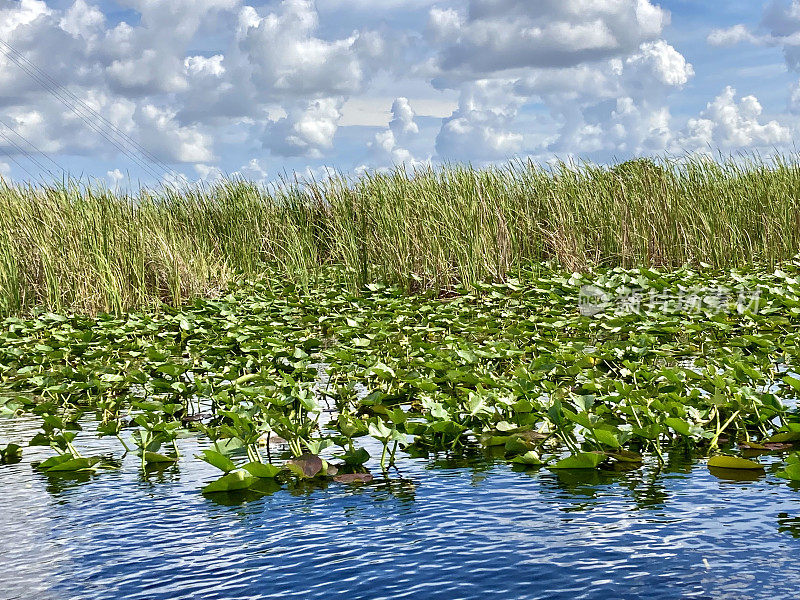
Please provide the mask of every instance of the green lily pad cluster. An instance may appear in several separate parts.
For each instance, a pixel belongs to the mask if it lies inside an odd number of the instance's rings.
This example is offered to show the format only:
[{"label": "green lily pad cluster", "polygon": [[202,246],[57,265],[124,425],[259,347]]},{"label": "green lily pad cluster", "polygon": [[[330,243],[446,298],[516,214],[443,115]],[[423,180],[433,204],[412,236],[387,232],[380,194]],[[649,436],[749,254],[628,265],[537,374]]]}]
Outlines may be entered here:
[{"label": "green lily pad cluster", "polygon": [[240,468],[226,455],[216,450],[206,449],[198,457],[221,470],[224,474],[204,487],[201,491],[205,494],[246,490],[257,491],[268,491],[272,489],[269,485],[265,488],[265,482],[274,483],[295,477],[301,480],[329,478],[341,483],[367,483],[373,480],[370,473],[348,473],[338,474],[338,467],[315,454],[305,454],[288,460],[281,466],[263,462],[259,455],[257,460],[243,464]]},{"label": "green lily pad cluster", "polygon": [[[614,464],[634,468],[649,455],[659,460],[667,447],[710,456],[709,468],[740,469],[760,465],[738,455],[744,450],[784,454],[800,443],[800,419],[795,400],[800,390],[797,333],[800,322],[800,263],[792,262],[775,271],[719,271],[703,268],[665,272],[649,269],[604,269],[568,274],[537,263],[501,283],[489,283],[444,293],[411,295],[398,288],[373,283],[355,295],[331,273],[302,288],[276,278],[237,284],[222,297],[199,300],[178,310],[164,306],[161,312],[97,317],[41,313],[29,318],[5,318],[0,336],[0,408],[4,415],[34,414],[42,420],[42,431],[32,440],[8,440],[49,446],[58,454],[40,465],[48,470],[95,469],[94,458],[84,458],[78,450],[84,414],[91,413],[99,423],[97,434],[120,438],[121,451],[138,453],[142,469],[178,461],[181,436],[203,435],[214,445],[199,457],[224,472],[204,492],[257,488],[266,480],[327,477],[350,483],[368,481],[367,464],[373,458],[386,473],[401,452],[407,455],[483,452],[525,468],[594,469]],[[778,475],[797,480],[798,454],[790,454]],[[591,290],[592,308],[586,311],[586,289]]]}]

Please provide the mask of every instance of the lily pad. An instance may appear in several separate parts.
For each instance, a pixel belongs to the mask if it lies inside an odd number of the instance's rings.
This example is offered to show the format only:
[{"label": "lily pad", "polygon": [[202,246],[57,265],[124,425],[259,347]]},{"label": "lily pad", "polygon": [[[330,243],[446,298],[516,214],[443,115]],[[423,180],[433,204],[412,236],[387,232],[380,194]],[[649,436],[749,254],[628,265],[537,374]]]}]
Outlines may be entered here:
[{"label": "lily pad", "polygon": [[549,468],[553,469],[594,469],[606,458],[606,454],[591,452],[586,452],[573,455],[560,460]]},{"label": "lily pad", "polygon": [[796,442],[800,441],[800,432],[790,431],[788,432],[780,432],[775,434],[764,440],[764,443],[785,443]]},{"label": "lily pad", "polygon": [[258,462],[250,462],[241,467],[255,477],[267,479],[273,478],[280,473],[281,469],[271,464],[266,464]]},{"label": "lily pad", "polygon": [[19,462],[22,457],[22,449],[18,444],[10,443],[4,448],[0,448],[0,463],[9,464]]},{"label": "lily pad", "polygon": [[85,470],[90,469],[100,460],[99,457],[84,457],[76,458],[70,457],[69,460],[59,462],[59,463],[47,468],[47,472],[65,472]]},{"label": "lily pad", "polygon": [[800,463],[793,463],[787,465],[784,469],[775,473],[776,476],[793,481],[800,481]]},{"label": "lily pad", "polygon": [[169,463],[175,462],[179,461],[177,457],[168,456],[160,453],[147,451],[144,455],[145,462],[148,464]]},{"label": "lily pad", "polygon": [[597,439],[601,444],[615,448],[620,448],[621,444],[618,437],[612,431],[601,429],[595,429],[593,433]]},{"label": "lily pad", "polygon": [[311,478],[316,476],[322,471],[324,466],[322,460],[318,455],[306,454],[286,462],[286,467],[293,473],[299,477],[304,478]]},{"label": "lily pad", "polygon": [[643,459],[642,455],[636,452],[625,450],[619,450],[609,454],[609,456],[620,462],[629,463],[641,463]]},{"label": "lily pad", "polygon": [[516,436],[511,436],[505,444],[505,451],[506,455],[520,455],[526,453],[532,449],[531,443]]},{"label": "lily pad", "polygon": [[236,467],[232,460],[231,460],[226,456],[221,453],[211,449],[205,449],[198,457],[226,473],[233,471]]},{"label": "lily pad", "polygon": [[481,443],[485,446],[494,446],[505,445],[511,438],[507,435],[483,435],[480,439]]},{"label": "lily pad", "polygon": [[202,493],[207,494],[247,489],[257,481],[257,478],[250,475],[246,471],[238,470],[226,474],[202,488]]},{"label": "lily pad", "polygon": [[707,467],[712,468],[746,470],[750,469],[763,470],[764,466],[760,463],[743,458],[725,455],[717,455],[708,459]]},{"label": "lily pad", "polygon": [[515,436],[525,440],[529,442],[533,442],[545,439],[548,437],[548,434],[538,432],[538,431],[529,430],[527,431],[522,431],[515,434]]},{"label": "lily pad", "polygon": [[782,451],[792,449],[795,445],[791,443],[768,442],[763,445],[767,450],[774,451]]},{"label": "lily pad", "polygon": [[511,461],[512,463],[533,466],[543,465],[544,464],[536,452],[532,451],[529,451],[521,455],[514,457]]},{"label": "lily pad", "polygon": [[761,444],[754,442],[742,442],[738,444],[742,449],[755,450],[768,450],[767,444]]},{"label": "lily pad", "polygon": [[33,465],[38,469],[41,470],[47,470],[55,466],[66,462],[75,458],[70,454],[64,454],[62,455],[53,456],[38,464]]},{"label": "lily pad", "polygon": [[689,423],[682,419],[673,417],[664,419],[664,423],[679,434],[687,437],[691,435],[690,427],[691,427]]}]

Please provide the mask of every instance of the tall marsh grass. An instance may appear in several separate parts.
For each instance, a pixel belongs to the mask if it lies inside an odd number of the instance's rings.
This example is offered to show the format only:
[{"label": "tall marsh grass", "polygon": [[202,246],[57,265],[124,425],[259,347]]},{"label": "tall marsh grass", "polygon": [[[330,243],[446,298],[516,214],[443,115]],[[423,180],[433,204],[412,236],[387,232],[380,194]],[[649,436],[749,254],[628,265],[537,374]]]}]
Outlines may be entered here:
[{"label": "tall marsh grass", "polygon": [[131,195],[70,182],[44,186],[0,183],[0,314],[14,314],[39,306],[56,311],[113,312],[165,302],[175,304],[193,296],[212,294],[237,277],[254,277],[269,271],[304,283],[322,272],[345,279],[356,289],[369,280],[398,284],[409,289],[446,289],[457,283],[503,279],[509,271],[529,261],[551,260],[573,271],[601,265],[669,267],[701,262],[720,267],[752,263],[773,265],[800,251],[800,163],[791,157],[768,160],[732,160],[720,163],[698,159],[669,163],[640,159],[607,167],[561,164],[548,169],[524,161],[487,169],[453,165],[442,168],[368,175],[355,179],[336,177],[317,182],[290,182],[268,190],[241,179],[179,189],[141,190]]}]

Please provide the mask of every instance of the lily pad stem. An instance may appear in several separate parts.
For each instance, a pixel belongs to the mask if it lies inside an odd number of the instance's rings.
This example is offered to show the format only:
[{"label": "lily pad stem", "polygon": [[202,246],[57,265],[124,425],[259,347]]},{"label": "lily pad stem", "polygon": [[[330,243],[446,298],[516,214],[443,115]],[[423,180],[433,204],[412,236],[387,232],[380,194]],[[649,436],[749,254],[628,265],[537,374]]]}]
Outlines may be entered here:
[{"label": "lily pad stem", "polygon": [[722,426],[719,425],[719,417],[718,420],[718,425],[716,433],[711,441],[710,449],[716,449],[717,447],[718,440],[721,434],[738,416],[741,413],[737,410],[728,418]]},{"label": "lily pad stem", "polygon": [[386,472],[385,459],[388,443],[388,437],[387,439],[383,445],[383,450],[381,455],[380,464],[381,468],[384,473]]},{"label": "lily pad stem", "polygon": [[116,436],[119,441],[123,447],[125,451],[125,454],[129,453],[130,449],[125,442],[122,437],[118,434]]},{"label": "lily pad stem", "polygon": [[82,458],[82,456],[78,451],[70,442],[66,442],[66,445],[70,453],[76,458]]}]

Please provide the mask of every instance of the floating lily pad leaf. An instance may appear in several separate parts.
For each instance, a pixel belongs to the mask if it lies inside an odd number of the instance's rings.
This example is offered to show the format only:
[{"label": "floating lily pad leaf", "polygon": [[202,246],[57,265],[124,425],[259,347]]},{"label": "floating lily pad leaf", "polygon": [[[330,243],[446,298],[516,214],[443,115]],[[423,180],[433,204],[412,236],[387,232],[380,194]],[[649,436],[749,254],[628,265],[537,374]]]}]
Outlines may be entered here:
[{"label": "floating lily pad leaf", "polygon": [[764,440],[764,443],[784,443],[795,442],[800,441],[800,432],[788,431],[790,432],[780,432],[775,434]]},{"label": "floating lily pad leaf", "polygon": [[221,453],[211,449],[206,449],[197,457],[226,473],[233,471],[236,467],[232,460],[231,460],[226,456]]},{"label": "floating lily pad leaf", "polygon": [[577,454],[560,460],[549,468],[553,469],[594,469],[607,457],[604,453],[586,452]]},{"label": "floating lily pad leaf", "polygon": [[319,474],[323,469],[323,461],[318,455],[306,454],[286,462],[286,467],[293,473],[299,477],[304,478],[312,478]]},{"label": "floating lily pad leaf", "polygon": [[178,461],[177,457],[168,456],[157,452],[146,451],[144,455],[145,463],[150,464],[169,463]]},{"label": "floating lily pad leaf", "polygon": [[786,479],[794,481],[800,481],[800,463],[795,463],[789,464],[781,471],[775,472],[776,476]]},{"label": "floating lily pad leaf", "polygon": [[99,457],[86,457],[74,458],[70,457],[70,459],[59,463],[47,469],[47,472],[66,472],[90,469],[100,460]]},{"label": "floating lily pad leaf", "polygon": [[257,478],[250,475],[245,471],[238,470],[226,474],[202,488],[202,493],[206,494],[247,489],[257,481]]},{"label": "floating lily pad leaf", "polygon": [[332,479],[339,483],[368,483],[374,479],[371,473],[343,473],[340,475],[338,475]]},{"label": "floating lily pad leaf", "polygon": [[247,492],[257,492],[262,495],[271,494],[281,489],[281,485],[277,479],[273,478],[256,478],[254,482],[247,488]]},{"label": "floating lily pad leaf", "polygon": [[524,454],[514,457],[511,461],[512,463],[533,466],[543,465],[543,462],[535,451],[529,451]]},{"label": "floating lily pad leaf", "polygon": [[751,450],[768,450],[767,444],[761,444],[753,442],[741,442],[739,444],[740,448]]},{"label": "floating lily pad leaf", "polygon": [[679,418],[671,417],[664,420],[666,425],[681,435],[689,437],[691,434],[690,428],[691,428],[690,424],[684,420]]},{"label": "floating lily pad leaf", "polygon": [[51,457],[40,463],[35,465],[35,468],[42,470],[47,470],[55,466],[66,462],[75,458],[70,454],[64,454]]},{"label": "floating lily pad leaf", "polygon": [[764,469],[763,465],[757,462],[738,457],[723,455],[717,455],[710,458],[707,464],[709,468],[740,469],[738,470],[755,469]]},{"label": "floating lily pad leaf", "polygon": [[0,448],[0,463],[9,464],[19,462],[22,457],[22,449],[18,444],[10,443],[4,448]]},{"label": "floating lily pad leaf", "polygon": [[255,477],[268,479],[273,478],[280,473],[281,469],[273,465],[256,462],[250,462],[242,466],[243,468]]},{"label": "floating lily pad leaf", "polygon": [[620,462],[631,463],[641,463],[643,459],[642,455],[636,452],[625,450],[619,450],[609,454],[609,456]]}]

